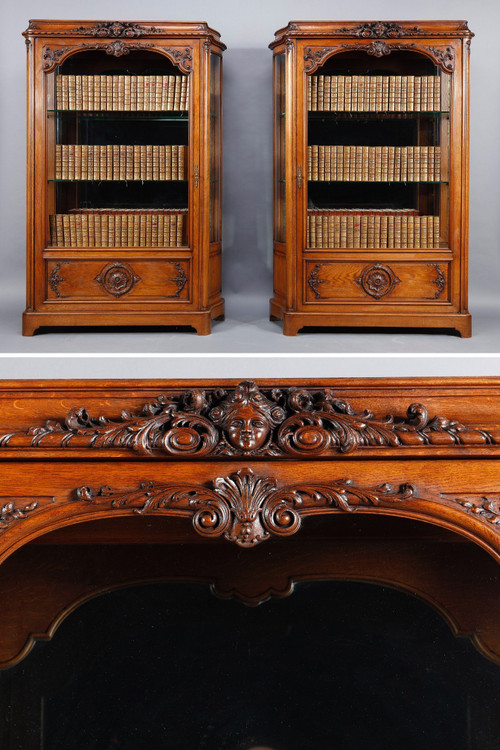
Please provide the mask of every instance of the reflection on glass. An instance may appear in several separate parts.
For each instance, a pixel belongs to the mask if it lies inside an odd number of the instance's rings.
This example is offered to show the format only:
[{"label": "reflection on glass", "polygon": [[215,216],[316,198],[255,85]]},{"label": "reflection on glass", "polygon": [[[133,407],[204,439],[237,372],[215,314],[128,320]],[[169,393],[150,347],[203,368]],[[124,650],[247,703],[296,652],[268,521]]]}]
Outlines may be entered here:
[{"label": "reflection on glass", "polygon": [[274,57],[275,123],[275,144],[274,149],[275,167],[274,212],[275,241],[284,243],[286,228],[285,184],[286,176],[286,119],[285,115],[286,103],[286,53],[281,53]]},{"label": "reflection on glass", "polygon": [[219,55],[211,53],[210,58],[210,230],[210,242],[220,241],[221,237],[221,182],[220,178],[221,148],[221,123],[220,119],[221,99],[221,73],[222,61]]}]

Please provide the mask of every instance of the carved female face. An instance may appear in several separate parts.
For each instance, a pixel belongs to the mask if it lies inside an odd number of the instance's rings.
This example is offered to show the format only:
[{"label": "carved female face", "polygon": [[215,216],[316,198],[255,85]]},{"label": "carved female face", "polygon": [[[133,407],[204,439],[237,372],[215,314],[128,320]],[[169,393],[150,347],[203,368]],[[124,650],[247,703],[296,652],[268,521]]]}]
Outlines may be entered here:
[{"label": "carved female face", "polygon": [[231,412],[224,425],[227,438],[230,444],[235,448],[248,452],[257,450],[265,445],[270,429],[269,423],[264,416],[251,406],[243,406]]}]

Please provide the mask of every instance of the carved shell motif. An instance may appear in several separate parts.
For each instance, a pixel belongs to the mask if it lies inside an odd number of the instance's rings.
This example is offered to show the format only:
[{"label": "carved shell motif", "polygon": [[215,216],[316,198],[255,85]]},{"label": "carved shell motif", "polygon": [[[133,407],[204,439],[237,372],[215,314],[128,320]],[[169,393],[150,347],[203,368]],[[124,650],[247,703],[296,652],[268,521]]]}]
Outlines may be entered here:
[{"label": "carved shell motif", "polygon": [[129,450],[144,455],[159,455],[178,458],[194,458],[209,456],[311,457],[349,453],[367,448],[396,448],[423,446],[443,447],[500,444],[500,430],[464,425],[447,417],[431,416],[422,404],[410,404],[405,416],[376,417],[369,409],[359,412],[330,389],[294,388],[261,390],[253,381],[244,381],[231,390],[191,390],[158,396],[157,400],[146,404],[139,413],[124,410],[118,419],[113,420],[103,416],[92,417],[82,406],[70,409],[63,422],[50,420],[22,431],[0,434],[0,448],[20,447],[60,449],[77,448]]},{"label": "carved shell motif", "polygon": [[349,480],[334,481],[326,485],[313,483],[279,488],[275,477],[257,477],[250,468],[243,468],[231,476],[215,478],[211,487],[186,483],[179,485],[171,485],[153,482],[142,483],[138,489],[126,491],[102,487],[97,490],[87,487],[81,487],[76,490],[75,500],[98,505],[107,505],[110,509],[129,508],[139,514],[162,512],[172,515],[191,517],[194,530],[202,536],[223,537],[241,547],[252,547],[274,536],[289,536],[299,531],[303,517],[320,512],[343,511],[351,512],[362,506],[373,506],[400,502],[414,496],[414,487],[403,484],[397,491],[387,484],[374,488],[358,488]]}]

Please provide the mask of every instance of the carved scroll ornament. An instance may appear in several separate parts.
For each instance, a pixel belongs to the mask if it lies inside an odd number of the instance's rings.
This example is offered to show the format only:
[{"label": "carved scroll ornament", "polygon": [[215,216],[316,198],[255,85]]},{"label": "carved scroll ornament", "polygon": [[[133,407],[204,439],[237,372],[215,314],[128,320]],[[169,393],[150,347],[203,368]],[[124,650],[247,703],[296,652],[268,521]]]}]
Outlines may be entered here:
[{"label": "carved scroll ornament", "polygon": [[363,38],[398,38],[408,36],[425,35],[426,31],[418,26],[408,27],[404,27],[395,22],[370,22],[362,23],[353,28],[343,27],[335,31],[336,34],[352,36]]},{"label": "carved scroll ornament", "polygon": [[367,448],[442,447],[500,445],[500,430],[465,425],[444,416],[430,416],[424,405],[416,403],[409,406],[405,416],[376,417],[370,410],[358,411],[331,389],[295,388],[260,389],[253,381],[244,381],[232,390],[188,390],[183,393],[168,393],[145,405],[138,414],[124,409],[119,419],[113,420],[105,416],[91,416],[84,407],[70,409],[63,422],[51,420],[19,432],[6,432],[0,435],[0,448],[17,447],[61,449],[78,448],[102,450],[111,449],[129,450],[144,455],[159,455],[178,458],[196,458],[204,456],[313,457],[349,453]]},{"label": "carved scroll ornament", "polygon": [[188,46],[182,47],[159,47],[151,42],[132,42],[116,39],[109,42],[81,43],[77,45],[54,48],[47,45],[43,47],[42,57],[43,61],[42,67],[45,72],[49,72],[60,63],[71,53],[82,51],[100,50],[111,56],[118,57],[127,55],[134,51],[152,49],[161,54],[165,54],[182,72],[189,73],[192,69],[192,47]]},{"label": "carved scroll ornament", "polygon": [[44,46],[42,55],[43,61],[43,71],[48,72],[63,61],[68,54],[72,52],[83,51],[102,50],[108,55],[116,57],[120,57],[128,54],[132,51],[142,50],[155,47],[154,43],[142,43],[138,42],[130,43],[117,40],[107,43],[85,43],[72,46],[62,47],[53,49],[49,46]]},{"label": "carved scroll ornament", "polygon": [[395,51],[411,51],[419,53],[423,53],[429,57],[446,72],[452,72],[455,67],[455,53],[453,47],[449,46],[441,47],[433,47],[420,44],[405,42],[401,43],[387,42],[382,39],[375,39],[369,43],[361,42],[347,42],[335,47],[325,47],[319,48],[307,47],[304,51],[304,71],[310,74],[314,73],[319,66],[323,64],[328,56],[335,53],[353,51],[364,52],[369,55],[379,58],[386,56]]},{"label": "carved scroll ornament", "polygon": [[223,537],[241,547],[252,547],[274,536],[290,536],[299,530],[304,517],[333,510],[351,512],[360,507],[396,503],[413,496],[414,488],[409,485],[403,485],[395,491],[388,483],[380,487],[358,488],[349,480],[334,481],[324,485],[312,483],[279,488],[274,477],[257,477],[250,468],[244,468],[230,476],[216,478],[210,487],[185,483],[181,485],[171,485],[153,482],[142,483],[138,489],[126,491],[102,487],[97,490],[87,487],[79,487],[76,492],[76,500],[98,505],[104,504],[111,509],[129,508],[139,515],[165,511],[169,515],[190,516],[196,533],[209,537]]}]

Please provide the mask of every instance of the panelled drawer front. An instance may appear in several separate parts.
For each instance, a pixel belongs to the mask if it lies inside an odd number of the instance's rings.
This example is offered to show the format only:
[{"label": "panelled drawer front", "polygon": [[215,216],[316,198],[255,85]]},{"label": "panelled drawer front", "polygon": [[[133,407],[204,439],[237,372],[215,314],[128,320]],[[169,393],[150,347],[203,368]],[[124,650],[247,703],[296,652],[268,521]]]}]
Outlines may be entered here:
[{"label": "panelled drawer front", "polygon": [[352,300],[362,302],[371,301],[375,302],[414,301],[433,303],[448,301],[448,289],[449,264],[442,262],[406,262],[362,261],[358,262],[332,261],[316,261],[305,261],[305,302],[315,303]]},{"label": "panelled drawer front", "polygon": [[47,260],[47,300],[78,300],[138,301],[142,299],[156,299],[176,301],[186,301],[190,299],[189,260],[158,260],[154,259],[120,260],[62,260]]}]

